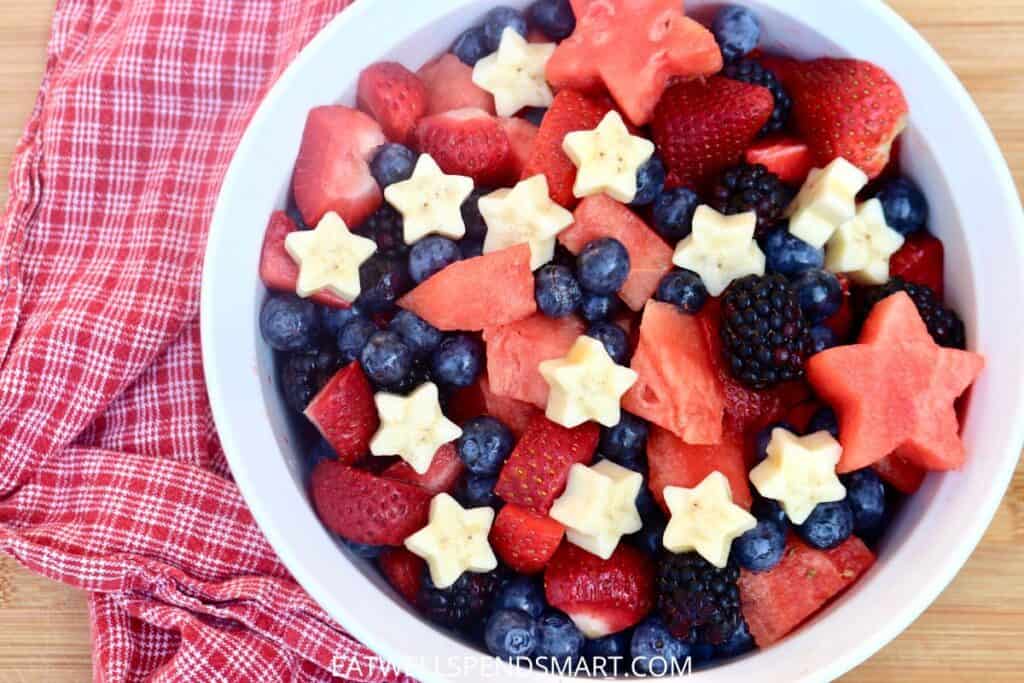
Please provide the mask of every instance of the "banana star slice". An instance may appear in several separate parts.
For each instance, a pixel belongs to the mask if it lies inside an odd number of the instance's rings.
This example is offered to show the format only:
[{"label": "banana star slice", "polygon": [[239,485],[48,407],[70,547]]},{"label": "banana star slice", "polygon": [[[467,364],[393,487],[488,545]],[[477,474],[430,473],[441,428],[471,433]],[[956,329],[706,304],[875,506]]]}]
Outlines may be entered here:
[{"label": "banana star slice", "polygon": [[576,198],[605,193],[620,202],[627,203],[634,201],[637,191],[637,172],[653,155],[655,147],[651,141],[632,135],[617,111],[610,111],[594,130],[568,133],[563,140],[563,149],[578,169],[573,191]]},{"label": "banana star slice", "polygon": [[530,44],[515,29],[507,28],[503,31],[498,51],[479,60],[473,69],[472,78],[474,83],[494,96],[497,115],[510,118],[525,107],[549,107],[553,100],[553,94],[546,80],[546,66],[557,46],[553,43]]},{"label": "banana star slice", "polygon": [[385,200],[403,216],[403,235],[405,243],[410,245],[431,234],[437,234],[453,239],[461,239],[465,234],[465,226],[461,211],[462,205],[474,189],[474,181],[469,177],[445,174],[430,155],[424,153],[418,159],[412,175],[409,179],[388,186],[384,191]]},{"label": "banana star slice", "polygon": [[863,285],[881,285],[889,281],[891,257],[904,245],[905,237],[887,225],[881,200],[872,199],[860,205],[855,217],[843,223],[829,241],[826,248],[826,269],[838,273],[847,273],[856,282]]},{"label": "banana star slice", "polygon": [[438,388],[434,383],[429,382],[420,386],[407,397],[385,393],[377,393],[374,398],[380,420],[380,427],[370,441],[370,452],[376,456],[389,456],[396,455],[406,462],[419,474],[423,474],[428,470],[435,454],[441,446],[461,437],[462,431],[457,425],[446,418],[440,406]]},{"label": "banana star slice", "polygon": [[376,252],[376,244],[371,240],[352,234],[342,218],[336,212],[329,212],[323,217],[314,230],[296,231],[289,233],[285,239],[285,249],[299,267],[296,289],[298,296],[306,298],[324,289],[349,302],[354,302],[361,292],[359,269],[361,265]]},{"label": "banana star slice", "polygon": [[673,258],[673,264],[698,273],[711,296],[720,296],[732,281],[750,275],[764,275],[766,258],[754,238],[757,219],[755,212],[726,216],[703,204],[695,211],[692,233],[678,243]]},{"label": "banana star slice", "polygon": [[670,519],[663,536],[663,544],[670,552],[679,553],[695,551],[716,567],[723,568],[727,565],[733,540],[756,526],[757,520],[748,512],[734,503],[728,479],[720,472],[714,471],[693,489],[669,486],[664,489],[665,502],[670,512]]},{"label": "banana star slice", "polygon": [[466,510],[450,495],[442,492],[431,500],[428,525],[405,540],[404,544],[407,549],[427,562],[432,581],[437,588],[446,588],[454,584],[465,571],[480,573],[492,571],[497,567],[497,560],[489,543],[488,536],[495,517],[495,511],[488,506]]},{"label": "banana star slice", "polygon": [[862,170],[841,157],[836,159],[823,169],[813,169],[799,193],[787,210],[790,233],[817,248],[822,248],[841,225],[856,215],[856,195],[867,185],[868,177]]},{"label": "banana star slice", "polygon": [[835,469],[842,453],[842,446],[825,430],[801,438],[782,428],[776,428],[772,432],[767,451],[767,458],[750,472],[749,479],[761,495],[779,502],[791,521],[796,524],[803,524],[817,504],[843,500],[847,493],[836,473]]},{"label": "banana star slice", "polygon": [[643,483],[643,475],[606,460],[591,467],[576,464],[571,467],[565,492],[554,502],[549,515],[567,528],[566,537],[568,541],[603,559],[610,559],[623,535],[634,533],[642,529],[642,521],[636,506],[636,500]]},{"label": "banana star slice", "polygon": [[488,228],[483,247],[484,254],[527,243],[531,251],[531,267],[534,271],[553,259],[557,234],[573,223],[573,214],[551,200],[546,176],[539,174],[519,182],[511,189],[501,189],[480,198],[478,204],[479,210]]},{"label": "banana star slice", "polygon": [[541,362],[538,369],[550,388],[545,416],[568,429],[592,420],[609,428],[618,424],[621,418],[621,398],[637,380],[638,375],[634,370],[615,364],[601,342],[588,336],[579,336],[565,357]]}]

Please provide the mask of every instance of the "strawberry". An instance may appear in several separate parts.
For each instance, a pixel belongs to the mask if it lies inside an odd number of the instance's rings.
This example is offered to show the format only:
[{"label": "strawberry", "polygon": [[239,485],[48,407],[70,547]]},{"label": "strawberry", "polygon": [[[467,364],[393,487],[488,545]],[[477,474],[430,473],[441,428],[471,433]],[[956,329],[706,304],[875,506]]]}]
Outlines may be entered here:
[{"label": "strawberry", "polygon": [[797,129],[814,153],[817,165],[822,167],[840,156],[858,166],[873,179],[887,166],[893,141],[905,128],[909,111],[907,102],[899,86],[880,66],[861,60],[823,58],[790,66],[779,74],[793,101],[793,119]]},{"label": "strawberry", "polygon": [[[285,249],[284,244],[286,235],[298,229],[291,218],[283,211],[274,211],[271,216],[266,231],[260,257],[259,274],[262,281],[267,288],[272,290],[295,293],[299,270],[298,266]],[[325,290],[312,294],[312,300],[323,305],[335,308],[350,308],[349,302]]]},{"label": "strawberry", "polygon": [[748,149],[745,156],[748,164],[760,164],[776,175],[785,183],[795,186],[799,186],[803,184],[814,165],[814,157],[809,147],[803,142],[795,138],[781,137],[773,137],[759,141]]},{"label": "strawberry", "polygon": [[428,522],[431,494],[419,486],[386,478],[333,461],[323,461],[314,468],[311,478],[311,497],[320,519],[328,529],[350,541],[373,545],[401,545],[407,537],[424,527]]},{"label": "strawberry", "polygon": [[293,193],[295,201],[307,225],[316,226],[327,211],[335,211],[353,229],[363,223],[382,203],[383,193],[372,176],[368,164],[376,148],[385,143],[386,139],[379,125],[369,116],[357,110],[342,106],[333,105],[315,108],[309,112],[293,174]]},{"label": "strawberry", "polygon": [[852,304],[851,284],[849,279],[844,275],[838,275],[842,291],[842,302],[839,310],[824,322],[834,333],[840,344],[849,343],[854,327],[854,316]]},{"label": "strawberry", "polygon": [[564,535],[564,527],[556,521],[546,516],[541,516],[517,505],[507,503],[499,512],[492,527],[489,539],[493,549],[499,558],[513,570],[525,574],[535,574],[543,570],[558,548]]},{"label": "strawberry", "polygon": [[392,587],[412,605],[417,605],[425,566],[425,562],[419,557],[404,548],[393,548],[385,551],[381,554],[377,561],[381,571]]},{"label": "strawberry", "polygon": [[721,77],[713,77],[707,80],[678,83],[668,89],[656,108],[652,125],[654,139],[660,150],[668,172],[667,186],[671,188],[684,186],[702,188],[727,167],[737,164],[769,118],[774,108],[774,97],[768,89]]},{"label": "strawberry", "polygon": [[478,185],[498,185],[510,179],[513,161],[511,144],[508,136],[497,118],[479,109],[461,109],[425,118],[420,121],[415,130],[415,142],[420,152],[430,154],[445,173],[472,177]]},{"label": "strawberry", "polygon": [[450,420],[460,425],[473,418],[486,415],[487,410],[481,384],[477,382],[467,387],[453,391],[447,402],[445,413]]},{"label": "strawberry", "polygon": [[532,420],[502,469],[494,492],[508,503],[514,503],[540,514],[547,514],[553,502],[564,489],[571,466],[576,463],[589,464],[596,450],[599,437],[599,428],[593,423],[587,423],[574,429],[567,429],[550,421],[541,414]]},{"label": "strawberry", "polygon": [[796,428],[798,434],[806,433],[807,428],[810,421],[817,411],[822,407],[820,403],[813,400],[809,400],[789,408],[784,421]]},{"label": "strawberry", "polygon": [[453,442],[442,446],[435,455],[426,473],[418,474],[408,463],[401,461],[390,466],[383,472],[383,476],[393,479],[417,485],[434,495],[441,493],[450,493],[455,487],[464,470],[463,464],[457,454]]},{"label": "strawberry", "polygon": [[918,232],[908,237],[902,248],[893,255],[890,262],[890,275],[900,277],[909,282],[928,286],[941,298],[944,293],[944,248],[941,241],[924,232]]},{"label": "strawberry", "polygon": [[380,62],[365,68],[358,79],[357,98],[359,108],[374,117],[378,122],[389,140],[403,144],[410,142],[416,123],[425,115],[428,107],[428,94],[425,86],[418,76],[400,64],[393,62]]},{"label": "strawberry", "polygon": [[500,122],[510,141],[512,153],[512,177],[517,178],[521,176],[532,153],[539,128],[523,118],[501,118]]},{"label": "strawberry", "polygon": [[473,68],[465,64],[453,54],[445,53],[440,57],[426,64],[417,72],[427,91],[427,108],[426,115],[430,116],[464,108],[473,108],[480,109],[492,115],[496,113],[493,95],[476,85],[472,80]]},{"label": "strawberry", "polygon": [[566,613],[587,637],[596,638],[622,631],[640,622],[652,610],[654,602],[654,564],[644,552],[622,543],[608,560],[603,560],[571,544],[562,545],[552,558],[545,572],[545,590],[548,601],[552,606]]},{"label": "strawberry", "polygon": [[341,462],[345,464],[353,464],[363,459],[369,448],[369,442],[380,425],[373,395],[373,391],[358,361],[351,364],[337,372],[306,407],[305,415],[320,432],[337,453]]},{"label": "strawberry", "polygon": [[595,128],[612,108],[609,103],[594,100],[572,90],[563,90],[555,96],[553,103],[544,117],[534,142],[533,149],[521,175],[523,179],[544,173],[548,182],[550,194],[554,202],[571,209],[578,202],[572,191],[576,176],[576,167],[563,150],[563,141],[567,133]]}]

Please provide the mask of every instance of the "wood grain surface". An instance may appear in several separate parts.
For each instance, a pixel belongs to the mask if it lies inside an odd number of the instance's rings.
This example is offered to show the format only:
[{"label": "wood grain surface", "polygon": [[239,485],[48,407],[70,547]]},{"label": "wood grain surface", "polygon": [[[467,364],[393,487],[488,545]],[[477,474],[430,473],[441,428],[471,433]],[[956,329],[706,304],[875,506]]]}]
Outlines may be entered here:
[{"label": "wood grain surface", "polygon": [[[868,662],[844,678],[848,683],[964,681],[1024,681],[1024,471],[1021,467],[987,535],[965,569],[939,599],[910,629]],[[893,0],[890,4],[923,33],[964,81],[994,129],[1020,188],[1024,181],[1024,0]],[[91,678],[88,612],[84,593],[32,574],[0,555],[0,683],[86,681]],[[0,168],[7,169],[10,156],[34,101],[45,58],[53,0],[0,0]],[[0,201],[6,202],[6,183],[0,191]]]}]

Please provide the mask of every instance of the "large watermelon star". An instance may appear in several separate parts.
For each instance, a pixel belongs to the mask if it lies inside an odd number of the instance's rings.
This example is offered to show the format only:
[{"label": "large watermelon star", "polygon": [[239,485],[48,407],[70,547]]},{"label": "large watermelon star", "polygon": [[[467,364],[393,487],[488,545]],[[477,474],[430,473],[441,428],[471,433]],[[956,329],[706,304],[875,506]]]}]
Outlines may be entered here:
[{"label": "large watermelon star", "polygon": [[832,405],[839,417],[842,454],[837,470],[842,473],[867,467],[893,453],[928,470],[951,470],[963,465],[966,456],[965,447],[960,437],[955,402],[975,380],[985,365],[984,357],[974,353],[940,347],[933,340],[910,297],[902,292],[885,299],[874,307],[865,324],[858,344],[831,349],[813,356],[807,363],[807,376],[819,396]]},{"label": "large watermelon star", "polygon": [[712,34],[705,27],[683,15],[683,3],[679,0],[570,0],[577,19],[577,27],[573,34],[559,45],[547,65],[546,78],[556,89],[597,90],[603,84],[632,123],[639,126],[648,123],[671,77],[693,78],[712,74],[721,70],[723,64],[720,50]]}]

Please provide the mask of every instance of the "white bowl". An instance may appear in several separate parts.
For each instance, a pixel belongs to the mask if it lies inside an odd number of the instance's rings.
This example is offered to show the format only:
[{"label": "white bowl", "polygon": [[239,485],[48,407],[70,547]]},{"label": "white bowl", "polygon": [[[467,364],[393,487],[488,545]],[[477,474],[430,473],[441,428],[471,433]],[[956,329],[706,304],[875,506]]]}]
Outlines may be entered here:
[{"label": "white bowl", "polygon": [[[949,68],[915,31],[879,0],[748,0],[763,19],[767,46],[797,56],[848,55],[878,62],[903,86],[911,107],[911,125],[904,138],[903,157],[907,172],[923,186],[933,210],[932,229],[946,243],[948,295],[967,323],[972,348],[988,356],[988,368],[974,388],[964,435],[970,456],[961,472],[930,476],[893,525],[874,568],[845,595],[782,643],[698,675],[706,681],[823,681],[837,677],[866,659],[908,626],[950,582],[982,536],[1008,484],[1024,439],[1024,372],[1018,337],[1024,326],[1024,309],[1017,298],[1024,290],[1021,205],[1005,162],[984,120]],[[479,658],[480,654],[418,618],[371,568],[352,559],[321,525],[310,506],[304,485],[305,468],[275,383],[271,354],[258,336],[258,310],[265,293],[256,273],[263,230],[271,211],[284,206],[305,117],[311,107],[340,101],[351,104],[359,70],[374,61],[393,58],[414,69],[446,48],[497,0],[361,0],[331,22],[280,78],[249,125],[223,184],[209,238],[202,293],[202,329],[205,371],[216,424],[235,479],[266,536],[294,576],[326,611],[370,647],[423,681],[494,679],[495,672],[436,665],[434,657]],[[691,13],[706,14],[711,3],[691,0]],[[549,674],[523,672],[524,681],[550,681]],[[513,674],[502,664],[501,678]]]}]

